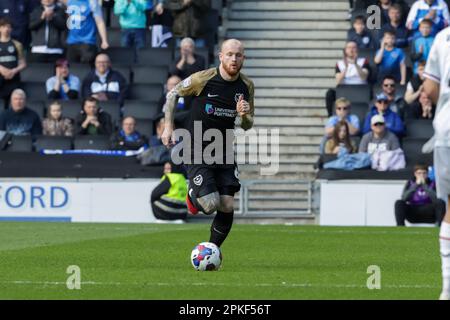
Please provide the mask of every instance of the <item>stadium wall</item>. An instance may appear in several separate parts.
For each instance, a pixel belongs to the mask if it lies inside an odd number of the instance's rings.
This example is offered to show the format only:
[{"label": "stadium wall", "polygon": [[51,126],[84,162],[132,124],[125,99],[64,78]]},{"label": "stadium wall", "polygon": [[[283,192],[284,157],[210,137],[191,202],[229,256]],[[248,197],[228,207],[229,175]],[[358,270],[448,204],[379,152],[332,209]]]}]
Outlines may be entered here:
[{"label": "stadium wall", "polygon": [[155,221],[150,204],[150,192],[159,184],[159,179],[0,179],[0,221],[50,221],[73,222],[100,222],[123,223],[146,223]]}]

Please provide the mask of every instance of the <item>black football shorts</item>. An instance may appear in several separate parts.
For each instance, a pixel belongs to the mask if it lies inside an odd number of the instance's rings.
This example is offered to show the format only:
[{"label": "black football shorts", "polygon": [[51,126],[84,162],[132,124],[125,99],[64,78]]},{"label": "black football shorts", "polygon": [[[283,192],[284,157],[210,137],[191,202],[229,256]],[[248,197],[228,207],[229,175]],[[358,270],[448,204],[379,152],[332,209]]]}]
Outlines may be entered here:
[{"label": "black football shorts", "polygon": [[237,165],[216,165],[194,164],[185,165],[185,166],[189,183],[189,189],[193,189],[191,196],[198,198],[210,193],[218,191],[220,195],[225,195],[234,196],[234,194],[240,190],[239,175]]}]

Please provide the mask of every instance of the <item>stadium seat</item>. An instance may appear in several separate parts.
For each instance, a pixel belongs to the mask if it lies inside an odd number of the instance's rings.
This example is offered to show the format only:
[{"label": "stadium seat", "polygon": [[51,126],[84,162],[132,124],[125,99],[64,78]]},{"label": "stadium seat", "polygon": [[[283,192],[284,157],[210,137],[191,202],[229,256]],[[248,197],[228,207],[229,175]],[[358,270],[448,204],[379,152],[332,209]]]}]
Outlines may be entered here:
[{"label": "stadium seat", "polygon": [[413,138],[404,138],[402,142],[402,148],[404,152],[406,160],[407,166],[411,167],[418,163],[423,163],[427,165],[432,165],[433,161],[433,153],[429,153],[425,154],[421,152],[422,147],[429,139]]},{"label": "stadium seat", "polygon": [[30,82],[26,81],[28,82],[23,82],[23,88],[26,93],[27,97],[27,100],[39,100],[43,101],[47,100],[47,95],[46,91],[45,84],[44,82]]},{"label": "stadium seat", "polygon": [[414,120],[408,120],[405,125],[406,127],[406,137],[411,138],[421,138],[428,139],[432,137],[434,133],[434,130],[432,124],[432,120],[427,120],[418,119]]},{"label": "stadium seat", "polygon": [[153,120],[145,119],[136,119],[136,130],[140,132],[142,134],[149,138],[154,135],[154,124]]},{"label": "stadium seat", "polygon": [[70,64],[70,73],[76,76],[80,79],[81,84],[87,75],[90,72],[91,68],[88,64],[82,64],[76,63],[78,64]]},{"label": "stadium seat", "polygon": [[41,119],[43,119],[45,115],[45,106],[43,101],[30,101],[28,100],[26,104],[26,106],[30,109],[34,111],[38,114]]},{"label": "stadium seat", "polygon": [[336,98],[344,97],[351,101],[353,103],[357,102],[361,102],[368,103],[371,99],[371,94],[370,85],[339,85],[336,89]]},{"label": "stadium seat", "polygon": [[141,67],[133,69],[133,83],[140,84],[160,84],[165,83],[168,76],[168,68],[165,66],[154,66],[150,67]]},{"label": "stadium seat", "polygon": [[154,120],[159,112],[159,107],[156,102],[136,101],[128,101],[124,106],[123,112],[124,116],[131,116],[137,119],[150,119]]},{"label": "stadium seat", "polygon": [[10,141],[8,143],[8,147],[7,145],[6,151],[13,152],[30,152],[33,150],[32,143],[32,138],[29,134],[25,136],[12,136]]},{"label": "stadium seat", "polygon": [[20,73],[21,77],[21,79],[26,81],[33,82],[39,82],[44,84],[45,85],[46,80],[55,75],[55,72],[53,64],[37,63],[30,63],[32,64],[28,64],[26,68]]},{"label": "stadium seat", "polygon": [[74,140],[74,149],[77,150],[109,150],[111,145],[110,140],[108,136],[103,136],[99,135],[97,136],[88,135],[84,136],[76,136]]},{"label": "stadium seat", "polygon": [[63,109],[62,108],[63,116],[74,120],[75,120],[80,113],[82,109],[82,101],[80,100],[70,100],[66,101],[59,101],[62,103]]},{"label": "stadium seat", "polygon": [[35,143],[35,148],[38,152],[43,149],[62,150],[68,150],[72,149],[72,139],[71,137],[59,136],[38,136]]},{"label": "stadium seat", "polygon": [[364,103],[361,102],[357,103],[352,103],[351,105],[351,109],[350,113],[355,115],[358,116],[360,123],[361,128],[363,124],[366,116],[369,110],[369,105],[368,103]]},{"label": "stadium seat", "polygon": [[143,66],[169,66],[173,60],[172,49],[170,48],[150,48],[138,50],[137,57],[137,61],[138,65]]},{"label": "stadium seat", "polygon": [[120,107],[118,102],[114,101],[100,101],[99,104],[100,108],[101,108],[111,116],[111,121],[112,119],[113,126],[117,126],[119,124],[120,120]]},{"label": "stadium seat", "polygon": [[131,71],[129,67],[130,66],[126,66],[115,64],[113,66],[112,64],[112,69],[120,73],[126,80],[128,84],[131,83]]},{"label": "stadium seat", "polygon": [[133,65],[135,62],[135,51],[129,48],[119,47],[111,47],[104,51],[110,58],[113,67],[116,65],[127,65],[125,66]]},{"label": "stadium seat", "polygon": [[154,101],[158,101],[163,93],[163,88],[162,84],[159,85],[155,84],[151,85],[145,84],[133,84],[130,86],[130,90],[129,99],[131,100]]}]

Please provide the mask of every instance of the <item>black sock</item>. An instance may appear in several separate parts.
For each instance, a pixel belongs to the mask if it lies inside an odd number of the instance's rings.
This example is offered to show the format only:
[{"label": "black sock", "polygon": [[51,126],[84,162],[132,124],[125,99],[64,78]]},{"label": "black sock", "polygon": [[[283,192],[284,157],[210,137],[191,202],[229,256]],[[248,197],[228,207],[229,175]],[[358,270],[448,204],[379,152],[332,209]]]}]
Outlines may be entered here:
[{"label": "black sock", "polygon": [[216,215],[211,226],[211,232],[210,241],[220,247],[226,238],[231,229],[233,221],[234,212],[227,213],[219,211],[218,210]]}]

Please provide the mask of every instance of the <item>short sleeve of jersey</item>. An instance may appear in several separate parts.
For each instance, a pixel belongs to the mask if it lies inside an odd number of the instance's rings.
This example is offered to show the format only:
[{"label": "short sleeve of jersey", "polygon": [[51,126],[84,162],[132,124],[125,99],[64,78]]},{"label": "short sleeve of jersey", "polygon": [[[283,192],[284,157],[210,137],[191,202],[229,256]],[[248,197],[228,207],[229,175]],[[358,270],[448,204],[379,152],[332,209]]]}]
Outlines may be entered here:
[{"label": "short sleeve of jersey", "polygon": [[205,71],[202,71],[195,73],[190,76],[182,81],[178,87],[178,96],[184,97],[187,96],[196,96],[200,95],[201,92],[209,78],[205,77]]},{"label": "short sleeve of jersey", "polygon": [[443,34],[439,34],[436,38],[431,48],[425,68],[424,74],[424,78],[425,77],[435,82],[440,83],[441,75],[440,68],[440,64],[439,49],[442,45],[441,44],[442,40],[441,42],[442,37],[438,36]]},{"label": "short sleeve of jersey", "polygon": [[102,17],[102,11],[101,6],[100,6],[98,1],[94,0],[89,0],[89,4],[91,9],[91,11],[94,17]]}]

